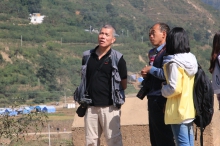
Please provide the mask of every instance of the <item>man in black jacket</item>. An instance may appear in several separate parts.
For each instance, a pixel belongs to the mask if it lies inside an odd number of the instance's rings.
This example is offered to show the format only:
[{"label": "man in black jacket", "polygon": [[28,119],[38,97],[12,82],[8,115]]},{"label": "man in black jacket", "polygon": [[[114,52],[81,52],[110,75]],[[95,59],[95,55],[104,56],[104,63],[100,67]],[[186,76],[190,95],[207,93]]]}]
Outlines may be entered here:
[{"label": "man in black jacket", "polygon": [[[98,41],[99,45],[94,48],[94,49],[83,52],[85,56],[86,52],[90,55],[88,62],[82,59],[82,64],[85,68],[86,65],[86,74],[87,98],[91,99],[92,103],[88,105],[88,107],[84,118],[85,126],[86,142],[86,146],[92,146],[90,145],[99,146],[100,144],[100,138],[103,131],[107,146],[122,146],[122,137],[120,127],[120,119],[121,113],[120,108],[124,101],[124,100],[120,101],[122,98],[117,97],[123,94],[127,86],[127,71],[126,62],[123,57],[121,53],[111,48],[111,45],[116,41],[115,34],[115,29],[110,25],[106,25],[102,27],[98,36]],[[117,74],[117,82],[114,80]]]},{"label": "man in black jacket", "polygon": [[167,24],[163,23],[156,23],[150,28],[149,37],[151,42],[153,46],[155,46],[156,51],[156,55],[153,64],[153,66],[148,66],[146,65],[141,71],[142,76],[145,77],[148,73],[149,82],[147,82],[151,84],[150,89],[147,94],[148,101],[149,123],[150,137],[151,145],[154,146],[175,146],[172,130],[170,125],[165,125],[164,120],[164,111],[166,102],[166,98],[163,97],[161,93],[162,84],[165,80],[165,79],[162,67],[163,63],[163,57],[165,54],[166,47],[165,45],[166,41],[166,37],[169,30],[169,26]]}]

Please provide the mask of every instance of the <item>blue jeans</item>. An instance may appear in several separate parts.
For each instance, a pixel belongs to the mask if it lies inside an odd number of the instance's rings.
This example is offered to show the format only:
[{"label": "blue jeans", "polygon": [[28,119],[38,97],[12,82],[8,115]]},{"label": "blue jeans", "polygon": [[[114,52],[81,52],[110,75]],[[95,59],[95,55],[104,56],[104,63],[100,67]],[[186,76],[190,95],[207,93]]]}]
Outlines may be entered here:
[{"label": "blue jeans", "polygon": [[173,133],[177,146],[194,146],[194,141],[193,126],[193,122],[185,124],[171,124],[171,126]]}]

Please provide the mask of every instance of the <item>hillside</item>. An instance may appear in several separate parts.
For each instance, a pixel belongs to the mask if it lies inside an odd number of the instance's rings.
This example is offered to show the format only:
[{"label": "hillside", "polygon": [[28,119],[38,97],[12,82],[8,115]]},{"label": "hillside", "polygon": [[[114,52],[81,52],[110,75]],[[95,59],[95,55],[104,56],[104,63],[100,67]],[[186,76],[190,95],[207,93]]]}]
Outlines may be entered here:
[{"label": "hillside", "polygon": [[[90,28],[99,29],[104,23],[110,23],[115,27],[118,35],[116,43],[113,47],[123,53],[126,61],[129,73],[138,73],[147,60],[146,52],[152,47],[149,42],[148,37],[148,31],[151,25],[159,21],[169,24],[171,28],[177,26],[181,26],[188,32],[191,42],[191,49],[204,69],[208,70],[212,38],[213,34],[220,28],[219,11],[206,4],[199,0],[178,0],[174,1],[168,0],[95,0],[91,1],[85,0],[15,0],[2,0],[0,3],[0,69],[0,106],[6,106],[15,102],[28,104],[37,103],[44,103],[50,101],[58,101],[61,95],[71,96],[74,90],[80,81],[79,73],[81,62],[81,56],[83,51],[97,46],[97,34],[83,31]],[[43,24],[37,25],[30,25],[29,14],[38,12],[46,16]],[[132,85],[128,85],[127,93],[137,92]]]},{"label": "hillside", "polygon": [[203,2],[209,5],[210,5],[215,8],[220,10],[220,1],[218,0],[202,0]]}]

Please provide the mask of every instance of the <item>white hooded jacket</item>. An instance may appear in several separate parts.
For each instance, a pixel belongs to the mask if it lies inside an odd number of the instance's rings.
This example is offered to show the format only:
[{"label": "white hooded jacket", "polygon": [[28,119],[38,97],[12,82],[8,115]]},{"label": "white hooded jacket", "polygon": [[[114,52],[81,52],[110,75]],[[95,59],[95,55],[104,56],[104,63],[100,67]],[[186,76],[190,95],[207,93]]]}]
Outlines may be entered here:
[{"label": "white hooded jacket", "polygon": [[166,82],[163,86],[162,89],[162,95],[167,98],[167,100],[165,112],[165,123],[168,124],[179,124],[189,120],[192,121],[195,117],[195,112],[193,100],[193,92],[194,78],[196,73],[198,69],[198,66],[196,58],[192,53],[181,53],[173,55],[171,60],[163,66]]}]

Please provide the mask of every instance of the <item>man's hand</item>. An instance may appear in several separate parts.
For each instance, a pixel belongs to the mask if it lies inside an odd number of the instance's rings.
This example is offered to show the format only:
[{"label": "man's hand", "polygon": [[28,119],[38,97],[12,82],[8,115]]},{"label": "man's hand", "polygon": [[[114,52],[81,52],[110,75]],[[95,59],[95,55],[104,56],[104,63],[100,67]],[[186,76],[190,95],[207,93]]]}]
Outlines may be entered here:
[{"label": "man's hand", "polygon": [[151,68],[151,66],[147,66],[147,64],[141,71],[141,73],[142,77],[146,77],[147,73],[149,73],[149,72]]}]

